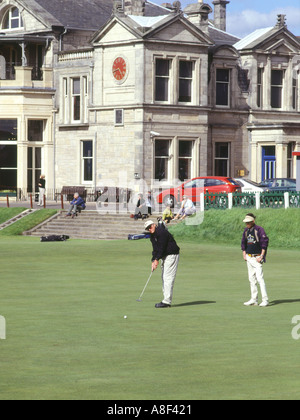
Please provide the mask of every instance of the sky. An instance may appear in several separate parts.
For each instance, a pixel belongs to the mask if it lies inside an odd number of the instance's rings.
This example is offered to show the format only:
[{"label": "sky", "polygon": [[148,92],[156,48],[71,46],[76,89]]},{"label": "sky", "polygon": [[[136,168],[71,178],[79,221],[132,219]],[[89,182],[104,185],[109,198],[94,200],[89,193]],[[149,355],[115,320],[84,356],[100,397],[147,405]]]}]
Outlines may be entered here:
[{"label": "sky", "polygon": [[[288,29],[296,36],[300,36],[300,0],[230,0],[230,2],[227,6],[227,32],[242,38],[257,29],[276,26],[277,20],[277,14],[286,14],[286,21]],[[197,0],[181,0],[182,10],[189,4],[197,3]],[[160,5],[163,3],[173,3],[175,0],[149,0]],[[213,9],[214,7],[211,1],[205,0],[202,2],[209,4]],[[208,18],[213,19],[213,12]]]}]

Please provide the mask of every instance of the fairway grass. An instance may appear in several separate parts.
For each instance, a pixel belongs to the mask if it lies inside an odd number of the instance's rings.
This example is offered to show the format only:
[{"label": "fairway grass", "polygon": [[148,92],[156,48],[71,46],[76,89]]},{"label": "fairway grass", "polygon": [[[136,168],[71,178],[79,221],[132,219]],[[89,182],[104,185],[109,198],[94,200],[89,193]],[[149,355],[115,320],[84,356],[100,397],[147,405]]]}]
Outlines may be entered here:
[{"label": "fairway grass", "polygon": [[167,309],[156,309],[153,305],[162,299],[160,268],[153,274],[141,302],[136,302],[149,276],[151,265],[151,245],[148,240],[132,241],[94,241],[72,240],[65,242],[43,243],[34,238],[0,238],[1,260],[0,314],[6,319],[6,340],[0,340],[1,367],[0,372],[0,400],[28,399],[61,400],[142,400],[299,399],[300,341],[292,338],[292,317],[300,315],[299,264],[299,251],[269,250],[268,261],[264,268],[266,284],[271,304],[266,308],[244,306],[243,302],[251,298],[246,269],[239,246],[231,247],[179,242],[181,253],[178,272],[175,284],[173,306]]}]

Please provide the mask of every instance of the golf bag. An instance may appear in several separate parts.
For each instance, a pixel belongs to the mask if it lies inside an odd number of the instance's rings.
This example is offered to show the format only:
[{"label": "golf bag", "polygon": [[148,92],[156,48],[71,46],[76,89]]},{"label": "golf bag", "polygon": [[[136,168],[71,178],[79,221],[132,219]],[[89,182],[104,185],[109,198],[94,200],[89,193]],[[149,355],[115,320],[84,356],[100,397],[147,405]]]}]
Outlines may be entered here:
[{"label": "golf bag", "polygon": [[150,233],[144,233],[140,234],[129,234],[128,236],[128,240],[135,240],[144,239],[148,239],[152,236],[151,235]]},{"label": "golf bag", "polygon": [[51,235],[49,236],[42,236],[40,239],[41,242],[45,242],[60,241],[66,241],[70,237],[66,235]]}]

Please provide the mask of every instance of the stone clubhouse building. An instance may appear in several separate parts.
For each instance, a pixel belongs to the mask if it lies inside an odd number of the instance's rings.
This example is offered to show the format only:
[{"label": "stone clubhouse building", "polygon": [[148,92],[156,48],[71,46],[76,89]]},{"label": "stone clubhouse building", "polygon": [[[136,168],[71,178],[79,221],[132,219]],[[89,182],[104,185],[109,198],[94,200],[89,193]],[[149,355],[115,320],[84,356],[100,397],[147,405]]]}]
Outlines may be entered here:
[{"label": "stone clubhouse building", "polygon": [[0,189],[18,189],[20,198],[36,190],[40,174],[45,174],[47,195],[50,199],[65,186],[82,186],[91,194],[103,185],[132,186],[144,181],[150,190],[154,181],[162,186],[193,177],[212,175],[250,178],[256,182],[273,176],[296,178],[296,164],[292,152],[300,150],[300,37],[288,30],[288,17],[281,15],[267,28],[262,28],[241,39],[226,32],[226,16],[230,11],[230,2],[226,0],[213,0],[213,7],[201,1],[190,4],[182,11],[180,2],[157,4],[143,0],[0,0]]}]

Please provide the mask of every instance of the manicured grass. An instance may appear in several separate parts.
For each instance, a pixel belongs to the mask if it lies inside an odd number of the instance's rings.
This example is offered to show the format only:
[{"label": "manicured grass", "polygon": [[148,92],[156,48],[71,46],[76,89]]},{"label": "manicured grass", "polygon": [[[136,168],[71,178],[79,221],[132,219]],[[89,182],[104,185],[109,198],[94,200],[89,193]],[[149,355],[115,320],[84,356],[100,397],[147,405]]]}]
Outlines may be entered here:
[{"label": "manicured grass", "polygon": [[0,208],[0,224],[1,224],[9,220],[15,216],[26,210],[26,208],[24,207],[17,207],[15,208]]},{"label": "manicured grass", "polygon": [[154,304],[162,299],[160,269],[154,273],[141,302],[136,302],[150,273],[151,246],[148,240],[132,241],[75,241],[42,243],[36,238],[4,237],[0,239],[1,258],[0,299],[0,314],[5,317],[7,325],[7,340],[0,340],[1,363],[0,378],[0,396],[1,400],[22,399],[174,400],[229,399],[298,399],[300,341],[292,339],[292,318],[299,313],[299,251],[270,249],[268,261],[264,268],[267,287],[271,302],[268,308],[244,307],[242,303],[250,297],[246,269],[239,247],[178,242],[181,248],[181,259],[175,286],[173,306],[168,309],[155,309]]},{"label": "manicured grass", "polygon": [[[58,212],[56,209],[42,209],[34,212],[19,220],[13,224],[0,231],[0,236],[9,236],[22,235],[22,233],[33,228]],[[11,218],[25,210],[24,208],[15,208],[13,209],[0,209],[0,217],[6,218],[3,221],[9,220]]]},{"label": "manicured grass", "polygon": [[256,214],[256,221],[257,225],[263,226],[270,240],[270,245],[274,248],[281,248],[300,249],[300,208],[279,209],[265,208],[257,210],[254,208],[247,209],[235,208],[230,210],[217,210],[211,209],[204,212],[203,223],[196,225],[187,225],[183,222],[177,226],[171,227],[169,230],[182,240],[187,240],[195,242],[203,241],[208,242],[234,246],[240,242],[245,225],[242,221],[248,212]]}]

